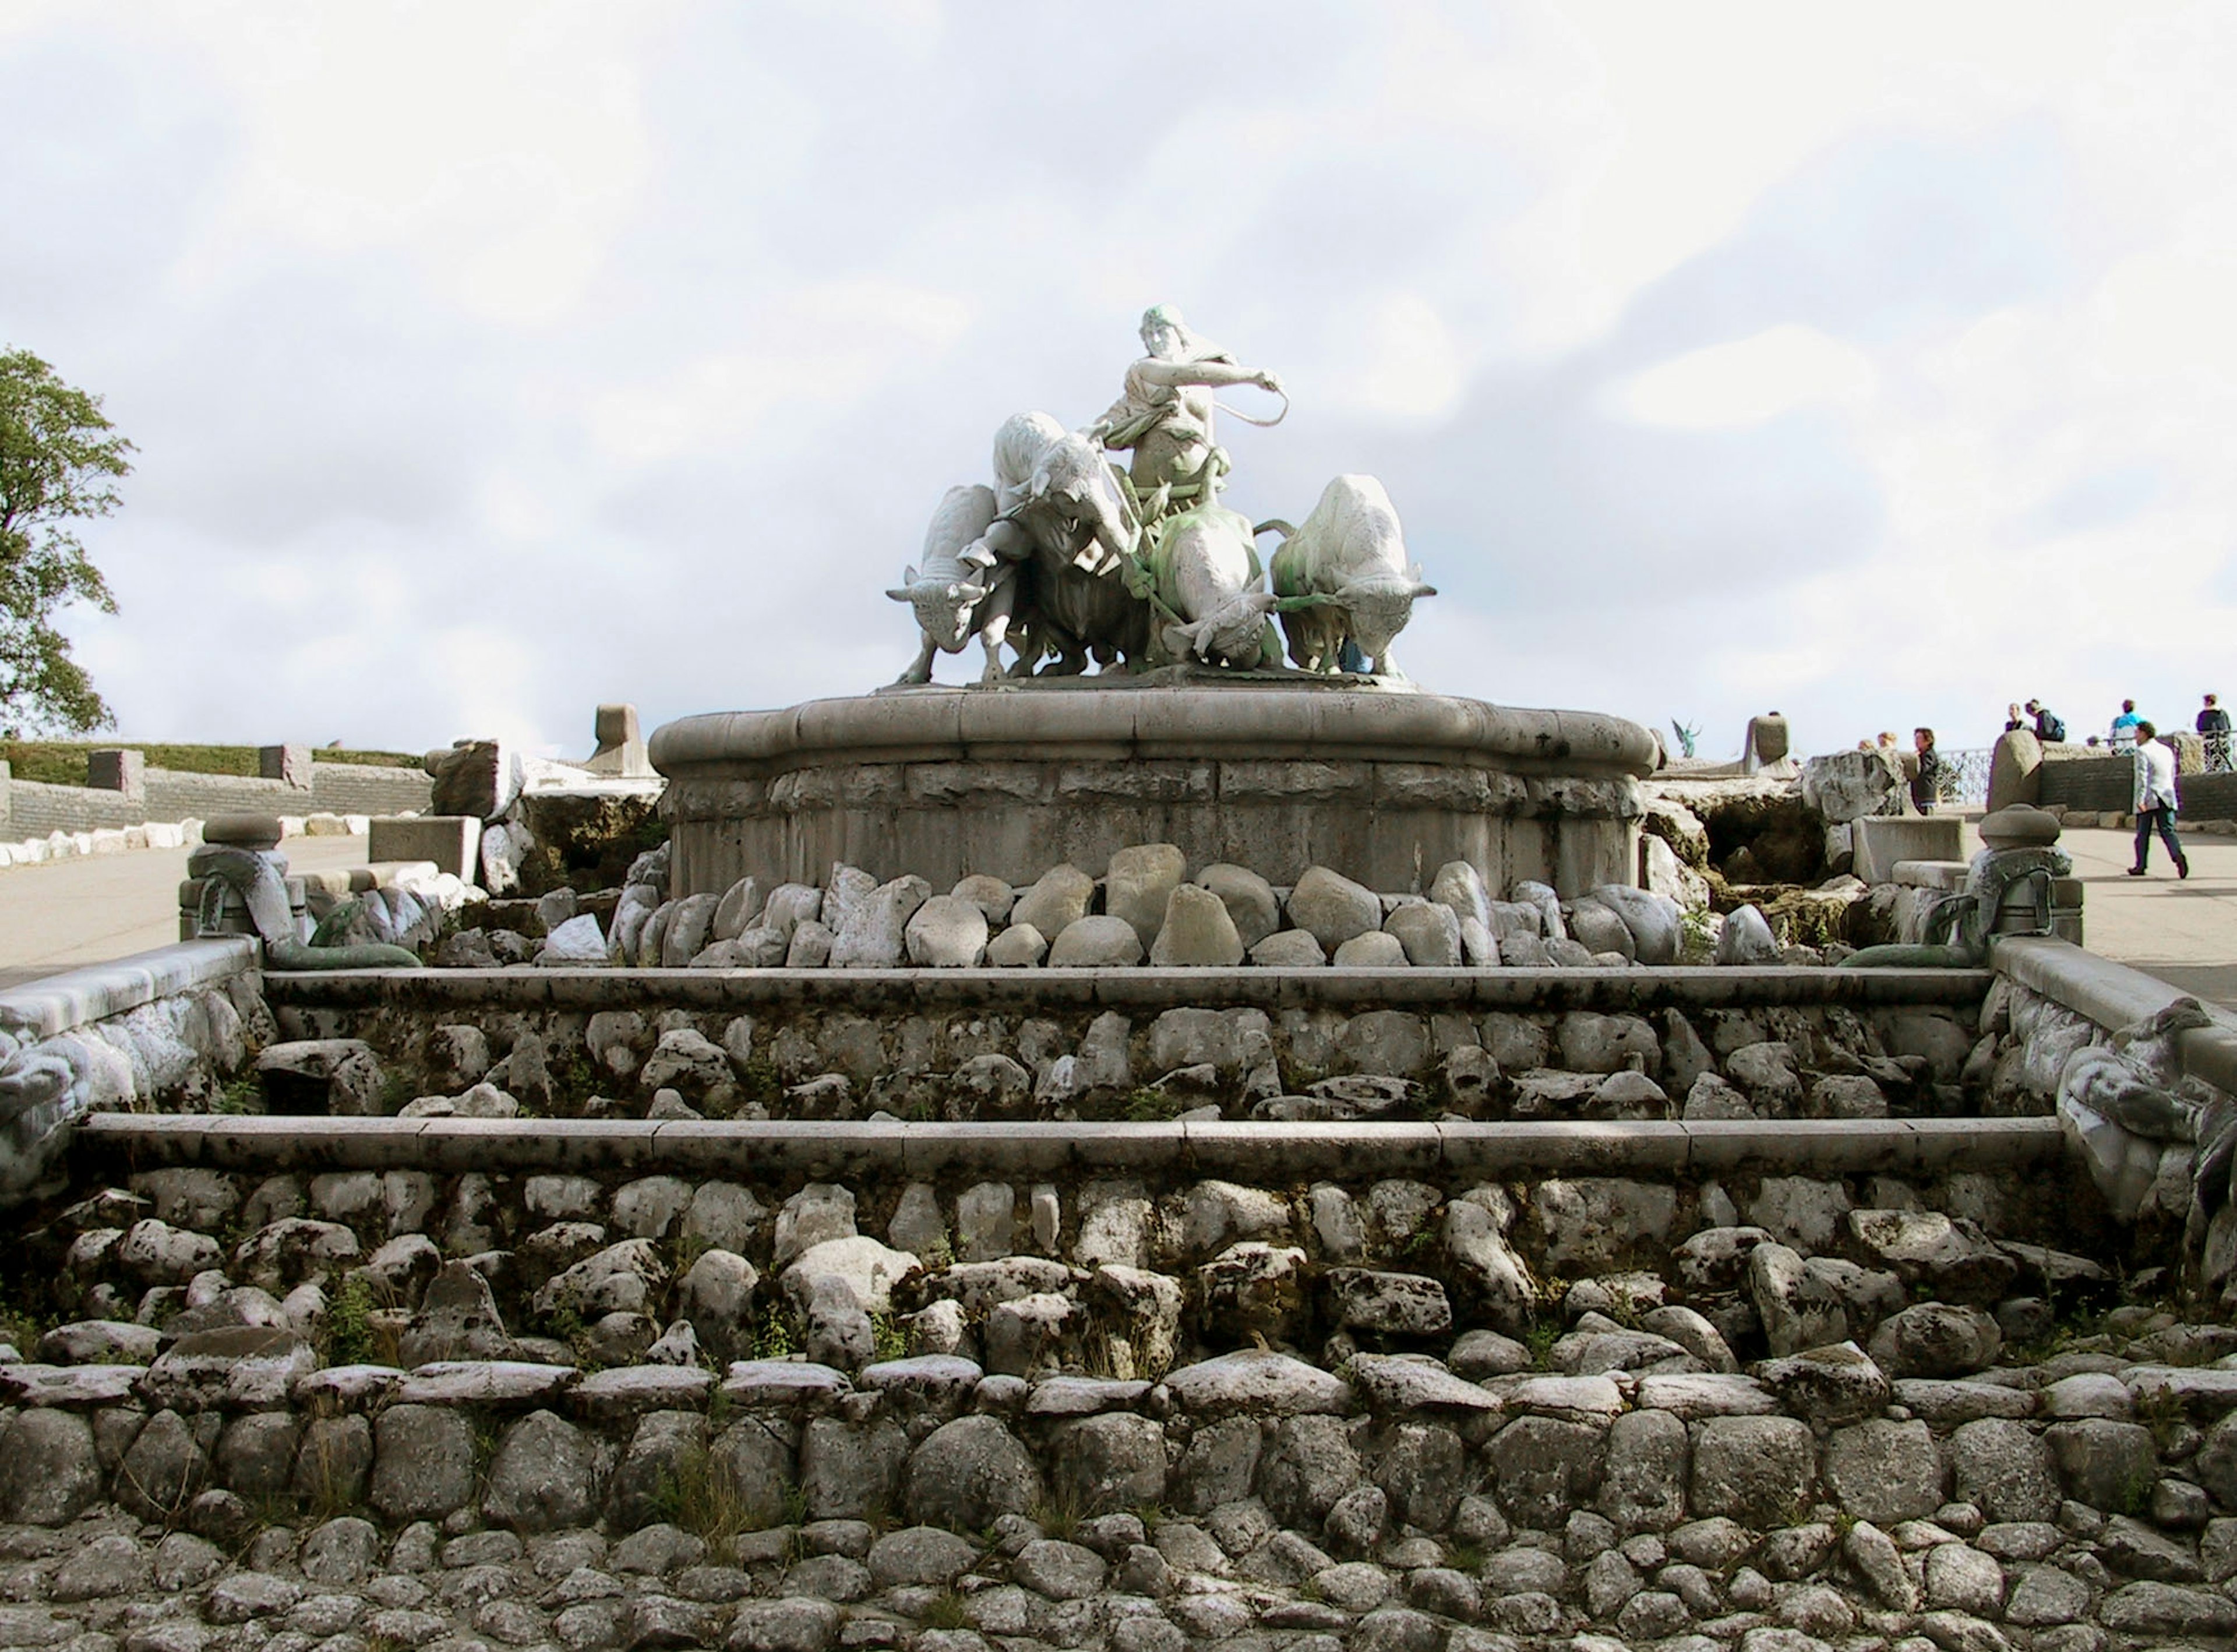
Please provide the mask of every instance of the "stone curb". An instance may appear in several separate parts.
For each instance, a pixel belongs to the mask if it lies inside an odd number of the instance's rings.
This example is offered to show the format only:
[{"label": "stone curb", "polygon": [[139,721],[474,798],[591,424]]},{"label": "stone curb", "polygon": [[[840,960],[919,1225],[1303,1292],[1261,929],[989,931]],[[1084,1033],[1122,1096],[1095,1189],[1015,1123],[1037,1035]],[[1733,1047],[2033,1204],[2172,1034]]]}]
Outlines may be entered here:
[{"label": "stone curb", "polygon": [[1767,968],[1671,967],[1614,969],[1334,968],[835,969],[713,970],[584,968],[307,972],[267,977],[267,1001],[307,1008],[531,1008],[591,1010],[677,1005],[716,1010],[812,1007],[867,1013],[962,1008],[1026,1010],[1109,1008],[1154,1011],[1171,1008],[1381,1008],[1631,1011],[1778,1006],[1977,1006],[1994,975],[1981,969],[1855,970]]},{"label": "stone curb", "polygon": [[835,757],[846,762],[1000,760],[1016,750],[1052,757],[1309,758],[1323,763],[1371,757],[1433,763],[1495,763],[1521,771],[1646,776],[1655,766],[1653,737],[1633,723],[1602,713],[1496,706],[1456,696],[1328,691],[1316,687],[1187,686],[1074,693],[989,692],[940,688],[899,694],[815,700],[782,710],[699,714],[657,728],[648,744],[652,765],[670,779],[780,773]]},{"label": "stone curb", "polygon": [[2058,1121],[2048,1118],[1733,1122],[1252,1124],[1249,1122],[1066,1123],[756,1122],[430,1119],[305,1119],[95,1114],[79,1124],[74,1151],[144,1168],[192,1165],[245,1171],[422,1170],[437,1173],[667,1172],[709,1178],[1000,1173],[1013,1177],[1166,1171],[1281,1186],[1311,1176],[1713,1175],[1740,1169],[1812,1175],[1997,1170],[2057,1161],[2067,1149]]},{"label": "stone curb", "polygon": [[124,1014],[155,1001],[228,978],[259,966],[259,948],[254,939],[228,937],[180,942],[113,961],[54,975],[0,993],[0,1027],[36,1039],[51,1038],[73,1028]]}]

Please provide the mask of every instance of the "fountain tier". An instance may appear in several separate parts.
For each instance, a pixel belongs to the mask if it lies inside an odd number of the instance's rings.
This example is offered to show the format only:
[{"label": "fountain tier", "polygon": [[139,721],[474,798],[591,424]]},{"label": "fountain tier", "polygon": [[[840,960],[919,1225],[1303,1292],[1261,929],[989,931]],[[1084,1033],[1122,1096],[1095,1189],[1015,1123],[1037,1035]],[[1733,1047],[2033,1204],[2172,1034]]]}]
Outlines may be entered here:
[{"label": "fountain tier", "polygon": [[1158,680],[1089,686],[911,690],[773,710],[699,715],[665,724],[652,737],[651,759],[670,783],[663,808],[673,819],[671,895],[719,891],[741,876],[820,883],[839,861],[885,878],[915,873],[941,889],[973,872],[1025,883],[1064,862],[1099,876],[1113,849],[1160,841],[1179,846],[1192,869],[1231,861],[1283,885],[1319,863],[1386,893],[1422,889],[1446,861],[1470,862],[1495,890],[1522,876],[1548,882],[1567,895],[1604,882],[1635,882],[1640,778],[1653,767],[1653,737],[1639,725],[1608,715],[1501,707],[1464,697],[1313,684]]}]

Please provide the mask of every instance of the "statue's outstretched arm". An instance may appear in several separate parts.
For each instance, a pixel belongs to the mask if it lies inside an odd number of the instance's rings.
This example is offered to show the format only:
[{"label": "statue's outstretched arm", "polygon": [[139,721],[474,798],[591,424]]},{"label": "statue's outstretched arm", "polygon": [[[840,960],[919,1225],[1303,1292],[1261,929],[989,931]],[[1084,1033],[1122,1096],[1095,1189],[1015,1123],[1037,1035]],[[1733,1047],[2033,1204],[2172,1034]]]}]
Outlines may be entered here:
[{"label": "statue's outstretched arm", "polygon": [[1196,386],[1222,387],[1241,384],[1256,385],[1270,390],[1278,389],[1279,380],[1275,375],[1225,360],[1176,361],[1151,357],[1138,362],[1132,372],[1145,381],[1167,387]]}]

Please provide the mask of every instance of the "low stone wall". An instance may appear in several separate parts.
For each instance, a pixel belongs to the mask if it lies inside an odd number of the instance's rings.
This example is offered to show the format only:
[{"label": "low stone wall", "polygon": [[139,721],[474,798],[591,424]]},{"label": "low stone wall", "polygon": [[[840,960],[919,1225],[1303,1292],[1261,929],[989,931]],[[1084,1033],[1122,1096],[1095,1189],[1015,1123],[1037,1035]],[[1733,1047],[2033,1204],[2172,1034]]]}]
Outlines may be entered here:
[{"label": "low stone wall", "polygon": [[313,762],[309,787],[253,777],[197,774],[148,769],[139,796],[95,788],[13,781],[0,788],[0,837],[19,838],[162,822],[170,823],[229,813],[390,815],[430,809],[432,782],[419,770]]},{"label": "low stone wall", "polygon": [[[1740,969],[1290,971],[1248,968],[1045,971],[443,971],[294,975],[269,985],[280,1030],[321,1073],[337,1061],[327,1041],[360,1040],[354,1079],[340,1109],[358,1113],[373,1090],[558,1116],[948,1120],[1143,1120],[1191,1113],[1274,1121],[1449,1116],[1493,1120],[1862,1118],[1971,1112],[1997,1041],[1976,1059],[1988,973]],[[474,1102],[459,1094],[484,1083],[504,1094]]]},{"label": "low stone wall", "polygon": [[[483,1644],[987,1652],[1050,1645],[1174,1652],[1204,1640],[1310,1652],[1508,1652],[1562,1644],[1776,1652],[1911,1641],[1950,1652],[2084,1652],[2237,1634],[2237,1332],[2164,1306],[2166,1234],[2115,1224],[2050,1118],[1874,1114],[2042,1111],[2025,1075],[2067,956],[2006,942],[2004,974],[1802,970],[901,972],[467,971],[271,977],[247,1003],[266,1102],[380,1113],[439,1067],[451,1088],[404,1118],[93,1115],[77,1127],[67,1187],[16,1211],[0,1351],[0,1644],[200,1652]],[[864,1098],[969,1094],[968,1064],[999,1055],[1024,1074],[1030,1118],[997,1123],[698,1120],[683,1111],[766,1070],[806,1088],[859,1062]],[[1357,1107],[1403,1083],[1443,1087],[1415,1123],[1235,1117],[1256,1051],[1289,1090],[1310,1052],[1363,1069],[1316,1099]],[[579,1061],[652,1119],[499,1116]],[[49,983],[19,1018],[42,1038],[115,1020],[122,988]],[[1100,1087],[1189,1097],[1167,1123],[1076,1122]],[[1521,1100],[1567,1074],[1612,1111],[1587,1124],[1517,1117]],[[2139,992],[2122,975],[2058,989],[2123,1019]],[[180,1036],[221,1070],[230,1050],[209,1007]],[[1470,1049],[1495,1073],[1468,1119],[1452,1064]],[[140,1006],[187,995],[151,970]]]},{"label": "low stone wall", "polygon": [[0,1209],[39,1186],[73,1125],[97,1109],[209,1105],[222,1085],[275,1030],[261,997],[255,942],[246,938],[190,942],[0,992]]},{"label": "low stone wall", "polygon": [[1171,1153],[1075,1183],[865,1172],[851,1188],[748,1166],[719,1181],[658,1174],[283,1169],[247,1125],[205,1136],[201,1164],[124,1173],[115,1154],[181,1129],[117,1119],[89,1133],[77,1195],[18,1240],[56,1323],[0,1372],[0,1537],[13,1563],[0,1634],[16,1645],[109,1632],[132,1647],[229,1645],[241,1627],[422,1645],[464,1635],[575,1648],[720,1644],[761,1652],[906,1644],[960,1652],[1012,1639],[1175,1652],[1194,1640],[1325,1635],[1373,1652],[1534,1644],[1580,1632],[1775,1649],[1927,1633],[1945,1645],[2063,1647],[2072,1625],[2158,1636],[2237,1629],[2237,1602],[2210,1583],[2237,1570],[2237,1374],[2174,1368],[2237,1349],[2237,1333],[2123,1307],[2086,1332],[2058,1314],[2115,1300],[2106,1270],[2028,1236],[2095,1243],[2086,1195],[2042,1160],[1950,1146],[1951,1164],[1900,1174],[1450,1176],[1374,1127],[1291,1182],[1206,1180]]}]

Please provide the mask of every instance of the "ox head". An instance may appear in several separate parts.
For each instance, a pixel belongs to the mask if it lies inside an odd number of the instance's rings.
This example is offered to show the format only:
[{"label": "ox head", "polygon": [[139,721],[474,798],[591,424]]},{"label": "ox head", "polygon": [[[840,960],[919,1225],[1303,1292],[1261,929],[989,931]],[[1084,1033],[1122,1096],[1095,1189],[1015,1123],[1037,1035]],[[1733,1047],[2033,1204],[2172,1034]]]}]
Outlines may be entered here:
[{"label": "ox head", "polygon": [[1262,662],[1266,618],[1275,610],[1277,600],[1269,591],[1253,591],[1239,592],[1213,612],[1192,623],[1165,627],[1163,638],[1167,653],[1176,657],[1191,656],[1207,663],[1221,663],[1248,670]]},{"label": "ox head", "polygon": [[972,621],[976,608],[987,594],[987,585],[975,581],[947,581],[922,578],[913,565],[905,570],[905,587],[887,589],[889,598],[911,604],[920,627],[943,652],[958,652],[973,629]]},{"label": "ox head", "polygon": [[1435,588],[1423,582],[1417,564],[1402,574],[1382,574],[1348,580],[1336,591],[1282,598],[1277,605],[1284,611],[1323,606],[1342,610],[1347,620],[1344,629],[1357,646],[1380,666],[1396,638],[1409,621],[1412,604],[1417,598],[1437,595]]}]

